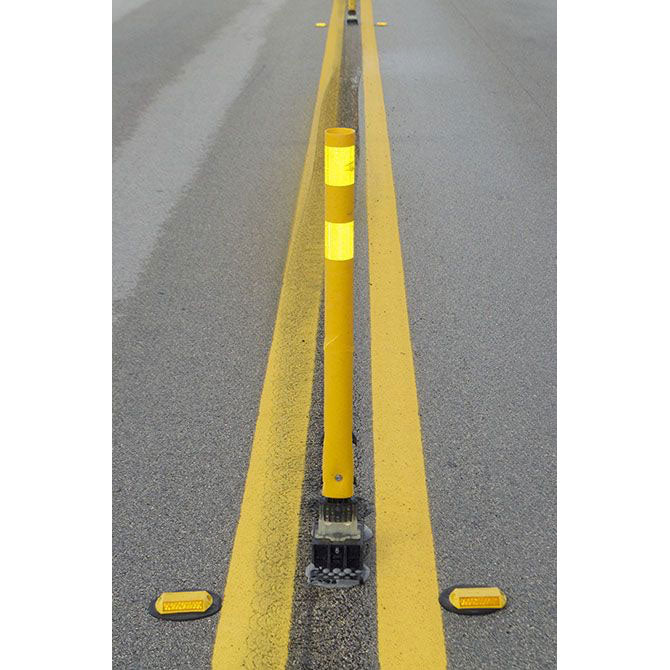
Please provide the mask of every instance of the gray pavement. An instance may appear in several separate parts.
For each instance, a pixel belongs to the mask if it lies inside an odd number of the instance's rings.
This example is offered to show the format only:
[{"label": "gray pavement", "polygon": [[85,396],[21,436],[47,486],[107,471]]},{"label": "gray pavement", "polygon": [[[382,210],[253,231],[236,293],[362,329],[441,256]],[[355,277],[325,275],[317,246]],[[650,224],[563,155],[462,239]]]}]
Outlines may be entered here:
[{"label": "gray pavement", "polygon": [[[137,185],[145,190],[162,188],[160,210],[152,193],[145,193],[149,207],[133,223],[122,217],[129,210],[123,196],[130,173],[115,180],[114,233],[115,268],[113,512],[114,516],[113,653],[116,668],[208,668],[218,618],[203,619],[188,626],[170,625],[147,616],[147,598],[164,590],[203,586],[222,593],[238,516],[295,205],[321,65],[325,32],[312,26],[327,10],[306,0],[292,2],[236,3],[236,15],[250,17],[242,32],[255,55],[252,64],[244,43],[234,43],[249,69],[245,79],[229,82],[226,73],[231,62],[208,57],[215,49],[227,50],[227,19],[212,10],[213,35],[208,43],[196,31],[192,36],[198,67],[183,62],[176,44],[174,58],[161,56],[167,83],[142,112],[133,99],[115,100],[115,116],[120,119],[138,118],[134,131],[118,137],[117,164],[141,137],[129,169],[150,179],[165,172],[167,188],[152,182]],[[150,39],[163,49],[157,25],[177,23],[188,40],[192,3],[149,2],[114,24],[115,44],[128,60],[135,53],[141,71]],[[150,32],[138,33],[133,21],[151,10]],[[197,114],[193,127],[180,122],[185,104]],[[148,118],[163,124],[152,137],[142,133]],[[209,87],[209,94],[197,102],[183,97]],[[265,11],[262,34],[255,19]],[[197,139],[199,155],[194,160],[192,138]],[[152,104],[170,104],[154,114]]]},{"label": "gray pavement", "polygon": [[455,583],[492,583],[501,586],[511,598],[507,611],[486,618],[444,617],[449,663],[454,670],[493,668],[550,668],[556,666],[555,459],[556,402],[555,333],[556,328],[555,15],[553,2],[475,0],[450,2],[377,0],[374,18],[390,21],[377,35],[394,167],[431,510],[440,587]]},{"label": "gray pavement", "polygon": [[[114,4],[114,511],[113,655],[115,668],[208,669],[218,617],[182,625],[155,621],[146,612],[149,597],[163,590],[202,586],[222,593],[237,521],[322,58],[325,33],[312,23],[329,18],[330,1],[120,0]],[[507,611],[483,618],[444,616],[449,668],[550,668],[555,666],[555,11],[552,2],[376,0],[374,17],[390,22],[377,33],[393,159],[439,582],[494,581],[510,595]],[[322,367],[317,356],[289,668],[376,668],[376,604],[373,545],[368,561],[374,572],[369,584],[352,594],[308,591],[300,574],[308,552],[310,509],[318,492]],[[363,159],[359,153],[356,220],[356,386],[357,480],[371,511],[365,522],[375,528],[369,378],[369,338]],[[340,122],[355,125],[356,57],[345,63],[346,92]]]}]

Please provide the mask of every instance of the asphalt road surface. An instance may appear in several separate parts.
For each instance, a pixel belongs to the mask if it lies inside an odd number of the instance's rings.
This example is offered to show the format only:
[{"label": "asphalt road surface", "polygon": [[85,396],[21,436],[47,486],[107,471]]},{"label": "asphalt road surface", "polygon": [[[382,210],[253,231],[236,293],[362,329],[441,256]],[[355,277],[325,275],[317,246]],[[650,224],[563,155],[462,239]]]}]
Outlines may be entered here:
[{"label": "asphalt road surface", "polygon": [[[392,657],[387,616],[408,617],[407,607],[393,611],[416,586],[416,612],[437,620],[450,669],[551,668],[556,666],[556,257],[556,10],[552,0],[374,0],[374,19],[389,22],[382,28],[363,22],[370,0],[359,6],[360,24],[344,26],[342,0],[113,0],[113,296],[114,304],[113,601],[113,667],[151,669],[251,668],[368,669],[441,667],[438,657],[416,655],[416,664]],[[323,381],[320,255],[323,247],[322,130],[332,124],[357,128],[355,279],[355,421],[357,490],[373,532],[388,500],[379,498],[383,441],[373,430],[373,406],[402,393],[417,399],[433,549],[427,557],[431,574],[415,574],[411,558],[379,553],[375,536],[366,559],[373,572],[365,586],[343,592],[308,588],[304,575],[320,482]],[[371,376],[372,352],[385,350],[377,334],[373,269],[387,263],[367,226],[368,209],[392,195],[367,173],[383,149],[382,119],[388,129],[406,295],[398,294],[401,315],[408,314],[416,387],[400,376],[384,390]],[[510,598],[506,610],[484,617],[461,617],[424,607],[421,599],[434,574],[440,589],[455,583],[498,584]],[[225,596],[221,615],[186,623],[158,621],[147,614],[150,600],[163,591],[204,587]],[[268,593],[261,615],[226,580],[253,590],[262,576]],[[372,82],[378,57],[386,113],[373,118],[375,100],[363,85]],[[397,602],[377,579],[401,567],[406,578]],[[421,515],[420,491],[399,491],[408,508]],[[270,462],[292,487],[281,488],[263,468]],[[295,416],[278,411],[290,400]],[[255,532],[256,513],[267,529]],[[245,560],[245,545],[260,554]]]}]

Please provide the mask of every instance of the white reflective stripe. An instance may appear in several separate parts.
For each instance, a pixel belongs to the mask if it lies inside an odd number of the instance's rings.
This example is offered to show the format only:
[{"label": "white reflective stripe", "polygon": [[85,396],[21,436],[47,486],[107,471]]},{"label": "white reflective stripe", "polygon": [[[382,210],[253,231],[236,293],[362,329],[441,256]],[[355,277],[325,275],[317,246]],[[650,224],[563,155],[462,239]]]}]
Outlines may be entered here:
[{"label": "white reflective stripe", "polygon": [[355,145],[343,147],[334,147],[325,145],[325,184],[332,186],[346,186],[354,184],[355,174]]},{"label": "white reflective stripe", "polygon": [[354,222],[340,223],[336,223],[325,221],[325,258],[329,260],[334,260],[339,261],[352,259],[354,256]]}]

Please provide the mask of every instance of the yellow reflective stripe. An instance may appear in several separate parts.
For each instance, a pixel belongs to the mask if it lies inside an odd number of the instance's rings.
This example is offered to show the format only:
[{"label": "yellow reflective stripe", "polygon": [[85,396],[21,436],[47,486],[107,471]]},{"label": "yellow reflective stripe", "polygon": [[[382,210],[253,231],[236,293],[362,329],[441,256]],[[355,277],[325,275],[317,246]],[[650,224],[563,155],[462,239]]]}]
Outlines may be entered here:
[{"label": "yellow reflective stripe", "polygon": [[[364,98],[365,162],[370,304],[371,378],[374,454],[374,481],[376,508],[376,581],[379,666],[384,670],[445,670],[447,664],[428,496],[413,356],[389,137],[371,0],[362,0],[360,4]],[[407,565],[412,566],[412,580],[407,579]]]},{"label": "yellow reflective stripe", "polygon": [[325,221],[325,258],[329,260],[334,260],[339,261],[352,259],[354,256],[354,222],[340,223],[336,223]]},{"label": "yellow reflective stripe", "polygon": [[346,186],[354,184],[355,172],[355,145],[343,147],[334,147],[325,145],[325,184],[332,186]]}]

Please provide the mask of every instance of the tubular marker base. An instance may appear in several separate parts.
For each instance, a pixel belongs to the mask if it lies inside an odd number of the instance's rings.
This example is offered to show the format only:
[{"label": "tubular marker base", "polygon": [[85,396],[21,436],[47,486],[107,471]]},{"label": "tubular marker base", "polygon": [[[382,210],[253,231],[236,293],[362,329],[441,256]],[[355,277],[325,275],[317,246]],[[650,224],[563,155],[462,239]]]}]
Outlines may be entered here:
[{"label": "tubular marker base", "polygon": [[372,538],[372,531],[358,520],[356,502],[351,499],[326,499],[319,505],[319,518],[313,529],[312,542],[312,561],[308,566],[305,573],[309,584],[326,588],[347,588],[363,584],[369,576],[370,570],[363,562],[364,545]]},{"label": "tubular marker base", "polygon": [[353,570],[351,568],[327,570],[329,568],[318,568],[311,562],[307,568],[305,573],[308,579],[308,584],[325,588],[349,588],[355,586],[362,585],[368,578],[370,574],[370,569],[363,564],[361,569]]}]

